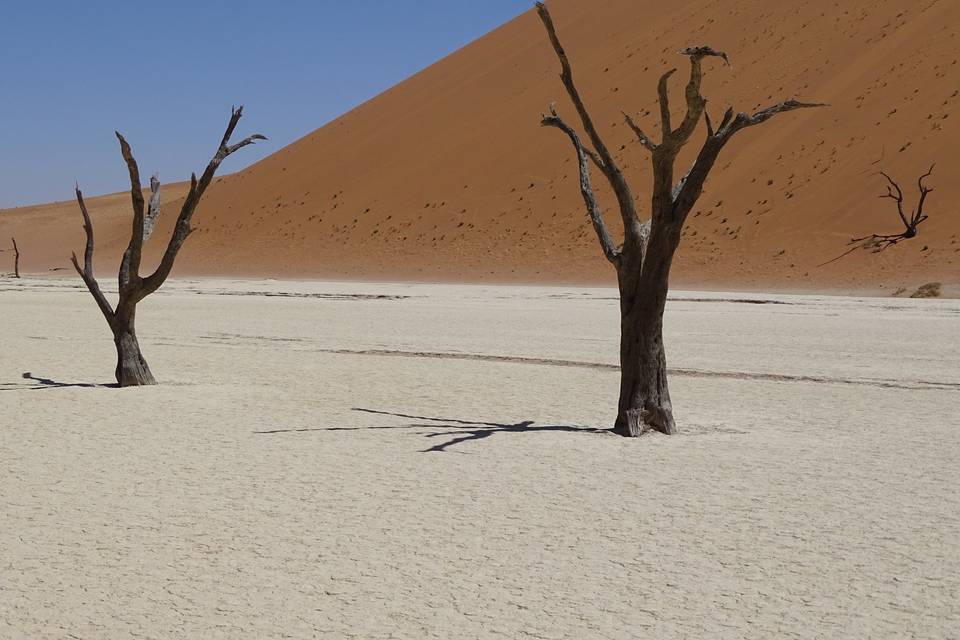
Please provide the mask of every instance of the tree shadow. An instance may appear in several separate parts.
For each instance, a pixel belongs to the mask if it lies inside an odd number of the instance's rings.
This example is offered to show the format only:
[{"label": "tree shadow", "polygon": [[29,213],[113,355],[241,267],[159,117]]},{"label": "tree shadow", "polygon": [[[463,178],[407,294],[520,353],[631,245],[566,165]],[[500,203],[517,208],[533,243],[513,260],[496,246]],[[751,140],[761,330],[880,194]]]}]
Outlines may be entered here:
[{"label": "tree shadow", "polygon": [[36,383],[30,386],[14,383],[4,383],[0,384],[0,391],[37,390],[63,388],[116,388],[117,384],[76,383],[71,383],[59,382],[52,379],[35,376],[30,372],[24,372],[21,377],[26,380]]},{"label": "tree shadow", "polygon": [[428,424],[414,424],[403,427],[371,427],[375,428],[439,428],[454,429],[450,431],[437,431],[423,434],[427,438],[450,438],[421,452],[427,453],[436,452],[445,452],[458,445],[472,441],[482,440],[498,434],[545,432],[594,433],[610,433],[609,429],[560,425],[546,425],[534,426],[536,422],[528,420],[515,423],[501,423],[422,416],[389,412],[354,407],[354,411],[372,414],[428,421]]},{"label": "tree shadow", "polygon": [[612,433],[611,429],[557,425],[534,426],[534,422],[529,420],[511,424],[414,415],[359,408],[352,408],[353,411],[377,415],[427,421],[427,423],[417,423],[401,425],[288,429],[281,429],[253,432],[261,435],[274,434],[316,432],[383,430],[404,429],[451,429],[442,431],[436,431],[422,434],[427,438],[449,437],[450,439],[423,450],[422,453],[447,452],[453,447],[466,442],[485,439],[497,434],[507,433],[556,432],[587,433],[600,434]]}]

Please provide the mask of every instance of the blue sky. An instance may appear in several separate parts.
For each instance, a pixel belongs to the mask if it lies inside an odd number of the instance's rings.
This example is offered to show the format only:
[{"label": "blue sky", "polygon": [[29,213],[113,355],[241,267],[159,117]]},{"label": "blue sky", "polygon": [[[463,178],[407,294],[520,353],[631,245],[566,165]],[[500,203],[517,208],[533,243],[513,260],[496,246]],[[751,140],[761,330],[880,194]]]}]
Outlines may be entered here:
[{"label": "blue sky", "polygon": [[112,0],[4,2],[0,31],[0,208],[70,198],[75,179],[89,195],[124,189],[124,170],[112,132],[118,128],[130,141],[144,174],[159,172],[162,181],[176,182],[203,168],[214,149],[233,104],[245,104],[245,116],[237,133],[263,132],[271,140],[228,160],[221,171],[233,172],[295,140],[530,8],[533,0],[407,0],[171,1],[160,3]]}]

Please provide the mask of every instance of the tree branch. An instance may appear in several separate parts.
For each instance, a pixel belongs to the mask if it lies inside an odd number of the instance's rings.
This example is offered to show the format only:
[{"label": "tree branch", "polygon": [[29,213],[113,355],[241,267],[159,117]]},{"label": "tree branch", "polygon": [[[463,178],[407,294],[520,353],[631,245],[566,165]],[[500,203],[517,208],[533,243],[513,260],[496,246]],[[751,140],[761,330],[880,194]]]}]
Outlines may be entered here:
[{"label": "tree branch", "polygon": [[[897,204],[898,214],[905,228],[909,228],[910,224],[905,215],[903,209],[903,192],[897,183],[887,174],[882,169],[879,173],[888,181],[887,189],[887,193],[879,196],[878,197],[882,199],[888,198],[894,200]],[[890,185],[897,191],[895,195]]]},{"label": "tree branch", "polygon": [[542,2],[536,2],[536,8],[539,16],[547,32],[550,41],[561,65],[561,80],[576,110],[589,139],[596,150],[605,167],[604,172],[612,171],[616,166],[612,156],[602,138],[599,134],[574,82],[572,67],[557,34],[552,18],[546,5]]},{"label": "tree branch", "polygon": [[928,194],[932,192],[934,188],[929,188],[924,185],[924,180],[932,174],[935,167],[933,163],[927,173],[923,174],[918,180],[918,188],[920,192],[920,196],[918,206],[911,219],[911,225],[915,227],[929,217],[923,213],[923,208]]},{"label": "tree branch", "polygon": [[93,226],[80,189],[77,185],[75,189],[78,203],[81,211],[86,239],[84,258],[84,268],[80,267],[76,253],[72,253],[71,262],[91,293],[108,323],[112,326],[114,317],[114,311],[104,295],[94,275],[93,265],[94,243]]},{"label": "tree branch", "polygon": [[152,234],[157,220],[160,214],[160,183],[156,175],[151,176],[151,196],[146,217],[144,221],[143,234],[143,241],[146,242]]},{"label": "tree branch", "polygon": [[558,128],[568,135],[577,153],[580,175],[580,187],[582,196],[605,257],[616,267],[620,261],[620,254],[606,226],[601,210],[594,193],[589,173],[588,154],[575,130],[561,119],[551,104],[551,115],[542,117],[541,126]]},{"label": "tree branch", "polygon": [[669,91],[668,82],[670,78],[676,71],[676,69],[670,69],[661,76],[658,82],[658,99],[660,108],[661,118],[662,142],[666,144],[672,132],[671,117],[669,103]]},{"label": "tree branch", "polygon": [[561,64],[561,80],[579,116],[585,131],[602,164],[592,158],[607,179],[616,195],[626,235],[639,233],[639,222],[632,193],[621,170],[598,132],[574,82],[572,70],[569,60],[556,32],[554,23],[547,7],[543,2],[536,2],[536,10],[546,30],[552,46]]},{"label": "tree branch", "polygon": [[716,134],[719,136],[724,134],[728,137],[743,129],[760,124],[781,113],[804,108],[813,108],[829,106],[824,103],[808,103],[800,102],[794,99],[791,99],[755,112],[752,116],[741,112]]},{"label": "tree branch", "polygon": [[138,284],[144,237],[144,208],[145,204],[140,179],[138,165],[132,154],[131,147],[119,131],[114,132],[120,144],[121,154],[128,168],[131,187],[130,187],[133,215],[132,231],[128,246],[123,256],[119,273],[119,284],[122,289],[133,284]]},{"label": "tree branch", "polygon": [[[660,78],[657,89],[663,129],[663,141],[653,156],[654,182],[652,202],[652,217],[654,221],[665,219],[674,223],[671,228],[675,231],[682,225],[685,214],[677,205],[683,202],[682,195],[692,176],[696,182],[696,165],[674,186],[674,165],[677,154],[689,141],[706,109],[706,100],[701,94],[703,58],[713,56],[722,58],[729,66],[729,60],[726,54],[707,47],[690,47],[679,52],[690,57],[690,76],[685,89],[686,111],[682,122],[675,130],[671,129],[668,80],[676,70],[670,70]],[[716,132],[707,113],[708,140],[714,139]],[[713,166],[711,161],[706,171]],[[679,209],[681,216],[675,216]]]},{"label": "tree branch", "polygon": [[625,112],[622,112],[625,118],[627,124],[635,134],[642,145],[647,149],[652,152],[656,150],[657,146],[640,128],[633,120],[630,115]]},{"label": "tree branch", "polygon": [[713,135],[707,137],[693,166],[685,177],[674,190],[673,202],[674,212],[682,222],[702,192],[705,181],[717,158],[724,147],[736,133],[746,128],[764,123],[778,114],[798,109],[827,106],[821,103],[804,103],[791,99],[758,111],[752,115],[741,113],[734,117],[732,108],[727,110],[720,126]]},{"label": "tree branch", "polygon": [[[702,66],[702,60],[706,57],[718,57],[724,60],[726,65],[731,66],[727,54],[706,46],[692,47],[684,49],[679,53],[689,56],[691,65],[688,83],[685,89],[685,95],[687,111],[681,125],[670,135],[672,144],[678,148],[683,146],[689,140],[706,108],[706,100],[701,94],[701,88],[703,75]],[[708,129],[712,129],[712,125],[707,114]]]},{"label": "tree branch", "polygon": [[231,115],[228,125],[218,148],[198,181],[195,173],[191,177],[191,185],[180,212],[166,250],[157,269],[149,276],[143,280],[143,285],[138,294],[139,300],[157,290],[167,278],[172,270],[177,254],[188,236],[192,233],[191,220],[198,204],[204,193],[211,183],[218,168],[223,160],[238,150],[259,140],[268,139],[260,134],[254,134],[233,145],[228,143],[243,113],[243,106],[231,108]]}]

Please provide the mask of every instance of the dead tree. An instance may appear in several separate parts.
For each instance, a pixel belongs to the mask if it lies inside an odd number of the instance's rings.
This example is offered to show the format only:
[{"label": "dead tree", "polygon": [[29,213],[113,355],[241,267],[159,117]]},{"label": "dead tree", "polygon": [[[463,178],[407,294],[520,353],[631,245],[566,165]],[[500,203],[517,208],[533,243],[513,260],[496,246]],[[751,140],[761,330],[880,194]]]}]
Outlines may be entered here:
[{"label": "dead tree", "polygon": [[878,252],[896,244],[902,240],[914,238],[917,234],[917,227],[929,217],[923,211],[927,196],[934,190],[924,184],[924,180],[932,175],[935,165],[931,165],[930,169],[918,179],[918,188],[920,195],[917,207],[912,212],[908,218],[904,211],[904,194],[899,185],[886,173],[881,170],[880,174],[887,180],[887,192],[879,197],[883,199],[891,199],[895,201],[899,218],[904,226],[904,231],[897,234],[885,235],[874,234],[850,240],[850,244],[861,244]]},{"label": "dead tree", "polygon": [[11,238],[12,243],[14,252],[15,263],[14,266],[15,266],[14,277],[18,279],[20,278],[19,264],[20,262],[20,254],[15,238]]},{"label": "dead tree", "polygon": [[847,243],[851,248],[838,256],[817,266],[822,267],[837,261],[849,255],[858,249],[863,249],[878,253],[904,240],[914,238],[918,233],[918,226],[930,217],[924,213],[924,206],[928,195],[934,189],[926,186],[923,181],[931,175],[936,165],[931,165],[930,169],[918,179],[918,188],[920,195],[917,208],[912,211],[909,217],[904,212],[904,194],[899,185],[884,171],[878,172],[889,182],[886,186],[887,192],[878,197],[882,199],[891,199],[895,201],[899,218],[904,227],[902,232],[887,235],[875,234],[852,239]]},{"label": "dead tree", "polygon": [[[613,432],[633,438],[651,430],[672,435],[676,429],[667,381],[666,359],[662,335],[663,315],[668,292],[670,268],[688,215],[701,194],[705,182],[721,151],[738,131],[763,123],[783,112],[821,105],[788,100],[750,114],[727,110],[716,127],[706,110],[707,100],[701,95],[702,63],[706,57],[718,57],[729,64],[726,54],[708,47],[692,47],[679,52],[690,59],[690,76],[685,90],[686,112],[681,122],[674,128],[669,100],[668,83],[675,69],[662,74],[658,86],[662,139],[656,143],[625,113],[625,121],[652,158],[653,178],[650,219],[641,223],[628,182],[598,131],[575,85],[570,63],[559,39],[546,4],[538,2],[536,7],[562,68],[561,79],[592,147],[582,141],[578,133],[560,117],[552,104],[550,114],[542,117],[541,125],[558,128],[570,138],[579,161],[580,191],[605,257],[615,267],[618,277],[621,313],[621,380],[618,411]],[[616,197],[624,229],[623,242],[617,246],[607,228],[590,179],[590,163],[596,166],[610,185]],[[696,130],[702,117],[706,123],[706,138],[692,167],[675,184],[674,167],[677,156]]]},{"label": "dead tree", "polygon": [[242,107],[232,109],[229,123],[217,150],[199,179],[193,173],[190,186],[166,249],[156,270],[145,278],[139,274],[143,247],[153,230],[160,211],[160,184],[156,177],[151,178],[151,195],[148,205],[144,200],[138,166],[128,143],[120,133],[116,132],[122,156],[126,163],[130,179],[133,219],[131,238],[122,258],[118,273],[119,296],[115,310],[103,293],[94,275],[93,267],[94,245],[93,226],[80,189],[76,187],[76,196],[82,216],[86,239],[83,269],[80,265],[76,253],[72,254],[71,261],[97,303],[113,334],[117,353],[116,380],[121,387],[157,384],[141,352],[135,329],[136,307],[140,301],[160,288],[169,275],[182,245],[193,230],[191,220],[197,206],[223,160],[241,148],[267,138],[257,133],[231,146],[230,139],[242,115]]}]

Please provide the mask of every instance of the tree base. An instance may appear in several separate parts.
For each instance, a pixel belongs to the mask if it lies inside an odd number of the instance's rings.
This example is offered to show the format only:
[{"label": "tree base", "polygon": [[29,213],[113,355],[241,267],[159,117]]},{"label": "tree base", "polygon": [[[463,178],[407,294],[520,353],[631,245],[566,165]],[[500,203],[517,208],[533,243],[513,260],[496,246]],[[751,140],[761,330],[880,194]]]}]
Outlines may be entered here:
[{"label": "tree base", "polygon": [[145,376],[141,375],[136,376],[132,375],[127,374],[117,377],[118,386],[122,388],[141,386],[149,386],[156,385],[159,383],[150,375]]},{"label": "tree base", "polygon": [[135,334],[131,331],[121,333],[114,338],[117,350],[117,365],[115,371],[115,375],[118,385],[122,388],[129,387],[157,385],[156,381],[140,350]]},{"label": "tree base", "polygon": [[637,438],[651,432],[656,432],[668,435],[676,434],[676,427],[671,411],[659,408],[654,410],[642,409],[633,409],[625,411],[619,416],[612,432],[623,437]]}]

